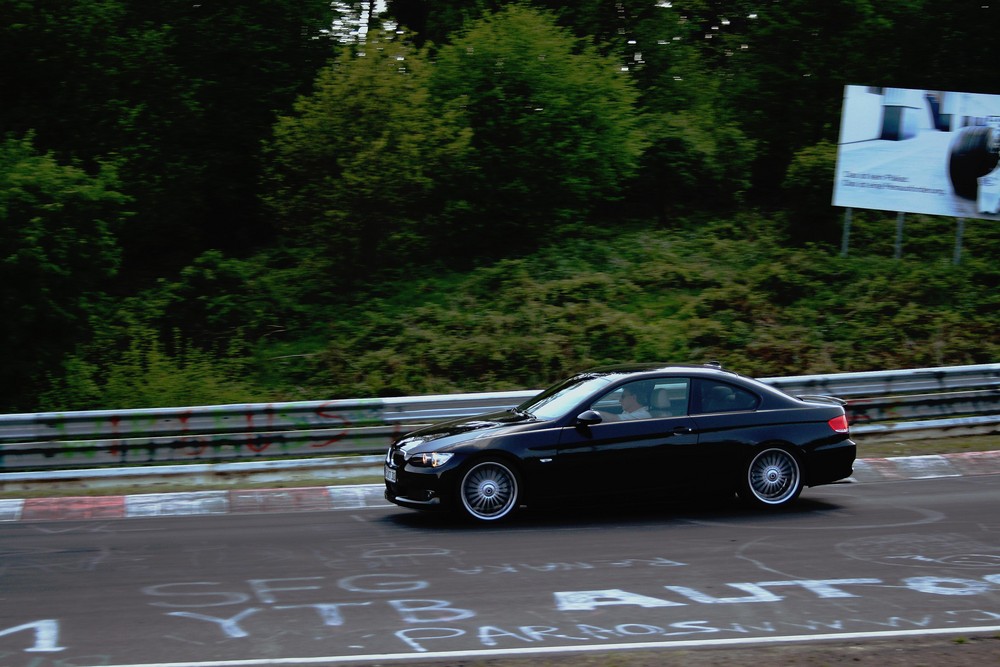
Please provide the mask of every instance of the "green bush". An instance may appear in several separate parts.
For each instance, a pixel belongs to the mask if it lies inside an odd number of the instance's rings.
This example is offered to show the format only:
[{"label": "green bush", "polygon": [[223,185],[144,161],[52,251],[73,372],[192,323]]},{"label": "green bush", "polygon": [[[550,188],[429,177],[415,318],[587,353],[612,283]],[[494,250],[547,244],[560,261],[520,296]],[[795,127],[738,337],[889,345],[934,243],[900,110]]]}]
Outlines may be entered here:
[{"label": "green bush", "polygon": [[[45,397],[45,405],[77,408],[205,404],[534,389],[589,366],[638,361],[697,363],[715,359],[740,372],[764,377],[994,362],[1000,349],[995,333],[1000,325],[999,268],[981,256],[996,247],[995,239],[976,237],[966,260],[957,266],[949,260],[954,239],[942,234],[941,221],[917,219],[908,231],[912,250],[900,260],[864,248],[846,258],[830,246],[783,247],[781,221],[760,214],[744,213],[729,219],[679,221],[679,229],[591,230],[529,256],[501,261],[463,273],[426,267],[404,280],[380,283],[368,290],[339,296],[339,303],[310,302],[301,271],[238,263],[214,255],[143,300],[145,312],[133,304],[105,323],[102,336],[66,363],[65,374]],[[881,219],[862,219],[858,236],[876,236]]]}]

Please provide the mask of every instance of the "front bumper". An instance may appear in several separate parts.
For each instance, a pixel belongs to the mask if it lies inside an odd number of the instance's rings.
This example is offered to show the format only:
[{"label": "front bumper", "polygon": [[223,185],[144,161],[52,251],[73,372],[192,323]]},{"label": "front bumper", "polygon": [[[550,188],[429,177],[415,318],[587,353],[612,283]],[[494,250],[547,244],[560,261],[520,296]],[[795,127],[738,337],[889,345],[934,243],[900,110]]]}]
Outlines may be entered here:
[{"label": "front bumper", "polygon": [[[439,468],[422,468],[405,464],[396,466],[386,466],[385,497],[389,502],[412,509],[431,510],[441,509],[449,505],[451,501],[449,489],[451,488],[450,479],[455,466],[450,464]],[[390,480],[390,470],[395,474],[395,481]]]},{"label": "front bumper", "polygon": [[441,498],[432,495],[428,492],[418,492],[416,497],[401,495],[397,491],[393,489],[393,485],[386,483],[385,498],[386,500],[400,506],[412,509],[425,510],[434,510],[442,508]]}]

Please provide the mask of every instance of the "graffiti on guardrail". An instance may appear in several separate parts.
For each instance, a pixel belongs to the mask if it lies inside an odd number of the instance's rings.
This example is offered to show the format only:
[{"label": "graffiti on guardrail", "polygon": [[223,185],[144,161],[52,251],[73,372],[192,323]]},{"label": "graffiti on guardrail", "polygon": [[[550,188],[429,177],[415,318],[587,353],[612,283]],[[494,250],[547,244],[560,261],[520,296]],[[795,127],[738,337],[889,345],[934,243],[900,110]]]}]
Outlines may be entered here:
[{"label": "graffiti on guardrail", "polygon": [[233,460],[261,456],[310,456],[319,453],[361,453],[384,448],[408,428],[400,423],[387,424],[379,407],[344,410],[332,402],[305,404],[309,410],[296,410],[294,405],[286,405],[281,412],[250,405],[243,414],[229,409],[223,414],[198,414],[193,410],[175,412],[155,417],[148,416],[127,418],[119,413],[89,419],[85,428],[71,418],[45,420],[46,439],[12,442],[9,433],[0,447],[0,466],[4,469],[39,469],[88,465],[118,465],[132,463]]}]

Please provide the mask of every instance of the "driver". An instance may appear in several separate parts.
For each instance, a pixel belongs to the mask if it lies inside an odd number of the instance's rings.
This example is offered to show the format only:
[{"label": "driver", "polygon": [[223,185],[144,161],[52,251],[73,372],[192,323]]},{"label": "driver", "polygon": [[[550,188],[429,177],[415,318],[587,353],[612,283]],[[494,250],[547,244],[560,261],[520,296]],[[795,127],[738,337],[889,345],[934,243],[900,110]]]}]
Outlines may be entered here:
[{"label": "driver", "polygon": [[618,417],[619,420],[650,419],[651,415],[646,406],[644,401],[638,393],[638,388],[634,385],[626,385],[623,390],[620,400],[622,411]]}]

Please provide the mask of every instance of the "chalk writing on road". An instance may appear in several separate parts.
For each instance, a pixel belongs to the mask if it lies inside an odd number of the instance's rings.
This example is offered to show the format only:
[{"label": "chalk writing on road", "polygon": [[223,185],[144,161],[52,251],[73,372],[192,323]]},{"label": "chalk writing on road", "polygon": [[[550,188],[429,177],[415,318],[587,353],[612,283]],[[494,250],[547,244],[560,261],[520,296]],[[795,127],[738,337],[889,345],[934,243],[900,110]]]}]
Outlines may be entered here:
[{"label": "chalk writing on road", "polygon": [[[667,637],[706,632],[742,632],[734,626],[721,628],[699,619],[681,619],[662,625],[635,622],[616,624],[610,628],[583,623],[571,634],[552,626],[527,626],[530,630],[509,631],[487,624],[474,631],[459,624],[480,617],[477,611],[449,600],[424,595],[432,586],[429,581],[401,573],[380,573],[330,579],[325,576],[247,580],[245,589],[233,591],[220,582],[203,581],[170,583],[143,588],[151,606],[162,608],[170,616],[195,622],[213,631],[218,639],[239,639],[253,636],[249,622],[252,618],[254,628],[287,623],[289,612],[311,611],[314,636],[324,637],[321,628],[348,628],[353,624],[361,625],[370,613],[397,619],[404,626],[393,634],[412,650],[421,651],[428,641],[474,635],[483,646],[491,646],[502,637],[524,641],[560,640],[579,641],[654,635]],[[574,612],[576,621],[582,613],[617,607],[624,609],[660,609],[679,607],[780,603],[793,592],[818,600],[860,598],[888,587],[925,595],[966,598],[991,594],[1000,589],[1000,574],[974,578],[923,576],[888,582],[878,578],[804,579],[724,583],[735,595],[714,595],[690,586],[665,583],[650,591],[628,591],[620,589],[595,589],[551,592],[551,600],[540,605],[552,612]],[[371,599],[337,600],[337,593],[367,594]],[[1000,621],[1000,613],[980,611],[978,621]],[[827,627],[843,628],[845,618],[815,622]],[[910,619],[906,622],[920,627],[922,619]],[[776,633],[777,624],[765,626]]]},{"label": "chalk writing on road", "polygon": [[449,571],[456,574],[467,575],[491,575],[514,574],[529,572],[563,572],[581,570],[636,568],[650,567],[654,568],[669,567],[683,567],[686,563],[662,557],[653,558],[611,559],[588,561],[581,561],[534,563],[509,563],[471,566],[465,567],[450,567]]},{"label": "chalk writing on road", "polygon": [[968,627],[976,624],[1000,622],[1000,613],[979,609],[969,609],[909,617],[897,616],[877,618],[852,618],[818,619],[806,617],[797,622],[764,620],[752,623],[715,623],[705,620],[689,620],[660,625],[636,622],[600,625],[577,623],[562,627],[533,625],[529,626],[503,627],[487,625],[469,630],[457,627],[430,627],[410,628],[397,631],[395,635],[413,651],[447,650],[447,644],[440,644],[438,640],[452,640],[472,635],[483,648],[515,648],[545,642],[562,646],[587,642],[612,643],[688,638],[693,636],[791,634],[804,632],[846,632],[852,630],[882,630],[923,629],[943,626]]},{"label": "chalk writing on road", "polygon": [[[892,580],[870,577],[772,580],[713,584],[710,591],[663,579],[640,590],[601,588],[538,592],[524,601],[522,612],[537,624],[504,626],[466,602],[434,594],[432,582],[410,573],[367,573],[337,578],[322,576],[247,579],[239,583],[200,580],[163,583],[139,589],[148,608],[167,617],[163,638],[197,644],[242,643],[281,630],[318,642],[334,642],[343,637],[374,637],[381,648],[387,638],[416,653],[434,650],[504,647],[545,644],[556,646],[588,642],[641,641],[697,635],[733,635],[910,628],[957,627],[1000,622],[996,601],[1000,585],[1000,573],[973,577],[915,576]],[[30,654],[64,652],[59,619],[28,620],[0,630],[0,647]],[[821,601],[881,597],[888,590],[914,598],[896,603],[912,611],[901,617],[859,612],[857,607],[807,605],[810,615],[790,614],[786,599]],[[753,623],[706,620],[710,610],[721,605],[754,605]],[[920,603],[919,596],[953,600],[946,611]],[[324,648],[349,652],[365,647],[353,644]]]},{"label": "chalk writing on road", "polygon": [[0,629],[0,637],[7,635],[13,635],[17,633],[32,633],[28,636],[33,636],[34,642],[29,644],[23,651],[28,652],[58,652],[66,649],[59,645],[59,621],[54,619],[44,619],[5,629]]},{"label": "chalk writing on road", "polygon": [[[731,604],[782,601],[784,596],[772,590],[790,587],[802,588],[822,599],[860,597],[859,593],[847,591],[848,587],[867,586],[881,586],[885,583],[881,579],[869,578],[771,581],[754,583],[730,583],[724,585],[749,594],[735,597],[716,597],[686,586],[668,585],[662,587],[679,595],[680,601],[616,589],[554,592],[557,609],[561,611],[591,610],[610,605],[627,605],[647,608],[688,605],[692,601],[704,604]],[[993,590],[995,584],[1000,584],[1000,575],[990,575],[981,580],[949,577],[912,577],[902,580],[902,587],[928,594],[958,596],[978,595]]]}]

